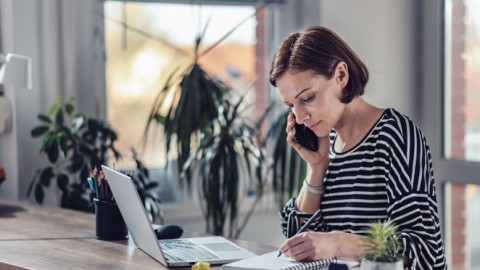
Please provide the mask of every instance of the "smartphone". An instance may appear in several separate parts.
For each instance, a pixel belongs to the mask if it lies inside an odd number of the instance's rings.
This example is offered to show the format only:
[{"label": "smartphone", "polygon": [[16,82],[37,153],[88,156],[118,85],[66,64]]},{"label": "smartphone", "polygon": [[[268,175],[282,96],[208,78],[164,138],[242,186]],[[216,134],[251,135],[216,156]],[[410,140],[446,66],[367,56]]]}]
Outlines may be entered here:
[{"label": "smartphone", "polygon": [[319,147],[318,142],[318,138],[315,134],[314,132],[304,125],[300,124],[299,124],[295,122],[294,129],[295,127],[295,133],[294,140],[301,145],[306,148],[313,151],[317,151]]}]

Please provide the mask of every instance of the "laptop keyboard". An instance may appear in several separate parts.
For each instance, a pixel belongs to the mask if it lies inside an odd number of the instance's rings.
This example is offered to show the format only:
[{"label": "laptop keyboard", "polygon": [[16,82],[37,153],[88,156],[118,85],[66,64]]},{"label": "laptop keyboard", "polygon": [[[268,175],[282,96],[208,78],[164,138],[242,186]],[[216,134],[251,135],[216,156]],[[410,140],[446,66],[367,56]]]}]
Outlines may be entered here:
[{"label": "laptop keyboard", "polygon": [[167,260],[172,262],[179,261],[187,261],[191,262],[198,261],[204,261],[216,259],[220,259],[221,258],[203,247],[196,244],[189,240],[177,239],[173,239],[171,240],[164,240],[160,241],[160,244]]}]

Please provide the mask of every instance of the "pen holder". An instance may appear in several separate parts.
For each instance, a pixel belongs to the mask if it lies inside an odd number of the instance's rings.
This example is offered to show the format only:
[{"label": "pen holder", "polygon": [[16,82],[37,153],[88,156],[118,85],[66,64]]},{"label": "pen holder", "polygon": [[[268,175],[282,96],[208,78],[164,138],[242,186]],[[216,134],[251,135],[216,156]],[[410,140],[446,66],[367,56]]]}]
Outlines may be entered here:
[{"label": "pen holder", "polygon": [[126,225],[120,212],[118,206],[115,202],[109,201],[99,201],[98,199],[94,199],[95,206],[96,224],[96,238],[102,240],[120,240],[128,238],[128,233]]}]

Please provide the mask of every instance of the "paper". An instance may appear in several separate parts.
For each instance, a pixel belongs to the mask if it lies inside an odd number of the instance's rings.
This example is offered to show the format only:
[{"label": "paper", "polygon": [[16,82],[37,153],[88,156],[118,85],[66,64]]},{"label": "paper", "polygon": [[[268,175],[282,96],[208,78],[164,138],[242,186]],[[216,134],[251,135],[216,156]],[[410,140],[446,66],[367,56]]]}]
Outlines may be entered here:
[{"label": "paper", "polygon": [[221,270],[239,270],[243,269],[272,270],[303,269],[328,269],[329,264],[334,262],[339,263],[345,264],[350,267],[358,265],[358,262],[349,262],[339,261],[335,259],[320,260],[307,262],[299,262],[287,257],[283,256],[277,257],[278,252],[271,252],[259,256],[253,257],[246,259],[223,265]]}]

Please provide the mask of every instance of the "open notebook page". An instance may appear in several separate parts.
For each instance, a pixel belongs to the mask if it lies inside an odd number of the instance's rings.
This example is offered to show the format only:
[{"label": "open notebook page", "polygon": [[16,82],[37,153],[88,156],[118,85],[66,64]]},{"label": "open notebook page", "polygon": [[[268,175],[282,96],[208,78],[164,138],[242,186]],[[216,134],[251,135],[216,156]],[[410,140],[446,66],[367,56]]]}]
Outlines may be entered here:
[{"label": "open notebook page", "polygon": [[252,269],[265,270],[300,269],[327,269],[330,263],[346,264],[349,268],[349,269],[359,264],[358,262],[344,261],[333,259],[322,260],[306,262],[299,262],[287,257],[283,256],[277,257],[278,252],[272,252],[250,258],[223,265],[221,270],[231,270]]}]

